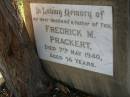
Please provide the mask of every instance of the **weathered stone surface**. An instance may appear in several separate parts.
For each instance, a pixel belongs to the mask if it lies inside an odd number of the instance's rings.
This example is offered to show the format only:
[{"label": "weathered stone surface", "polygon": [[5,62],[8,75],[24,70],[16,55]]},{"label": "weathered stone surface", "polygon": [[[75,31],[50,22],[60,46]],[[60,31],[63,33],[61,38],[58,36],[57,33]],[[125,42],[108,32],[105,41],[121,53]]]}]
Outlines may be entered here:
[{"label": "weathered stone surface", "polygon": [[25,14],[27,25],[28,31],[29,29],[30,36],[34,42],[33,30],[31,17],[30,6],[30,2],[41,3],[60,4],[69,4],[88,5],[102,5],[109,6],[109,5],[113,7],[113,26],[114,24],[113,33],[113,46],[114,52],[113,50],[114,64],[114,75],[113,77],[100,74],[84,70],[74,68],[51,62],[47,61],[43,61],[44,67],[46,67],[47,70],[50,75],[56,79],[66,83],[70,85],[71,86],[91,94],[93,94],[104,97],[129,97],[130,95],[130,64],[129,60],[130,56],[130,47],[129,40],[130,42],[129,23],[129,0],[82,0],[35,0],[25,0],[25,10],[26,10]]}]

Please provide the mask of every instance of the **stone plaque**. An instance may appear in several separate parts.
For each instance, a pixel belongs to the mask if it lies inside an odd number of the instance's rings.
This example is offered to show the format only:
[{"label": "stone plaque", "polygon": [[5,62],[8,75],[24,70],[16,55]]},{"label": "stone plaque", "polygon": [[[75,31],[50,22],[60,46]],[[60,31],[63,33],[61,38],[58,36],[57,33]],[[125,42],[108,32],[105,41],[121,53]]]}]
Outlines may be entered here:
[{"label": "stone plaque", "polygon": [[57,4],[46,4],[36,3],[32,3],[30,4],[31,8],[31,11],[35,37],[37,49],[39,56],[41,59],[49,61],[66,65],[74,67],[91,71],[113,76],[113,21],[112,10],[112,6],[103,6],[83,5],[79,5]]}]

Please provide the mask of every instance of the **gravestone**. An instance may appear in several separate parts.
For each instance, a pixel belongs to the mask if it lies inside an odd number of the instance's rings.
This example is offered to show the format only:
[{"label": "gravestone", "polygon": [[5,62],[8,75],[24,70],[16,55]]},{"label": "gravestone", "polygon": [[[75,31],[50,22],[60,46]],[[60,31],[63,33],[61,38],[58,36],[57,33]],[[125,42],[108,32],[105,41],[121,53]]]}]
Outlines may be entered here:
[{"label": "gravestone", "polygon": [[25,12],[26,24],[31,38],[34,43],[36,43],[38,54],[43,63],[43,65],[51,76],[57,80],[61,81],[75,88],[91,94],[103,97],[130,97],[130,65],[129,58],[130,50],[127,48],[130,48],[129,39],[130,41],[129,26],[129,0],[95,0],[51,0],[25,0]]}]

